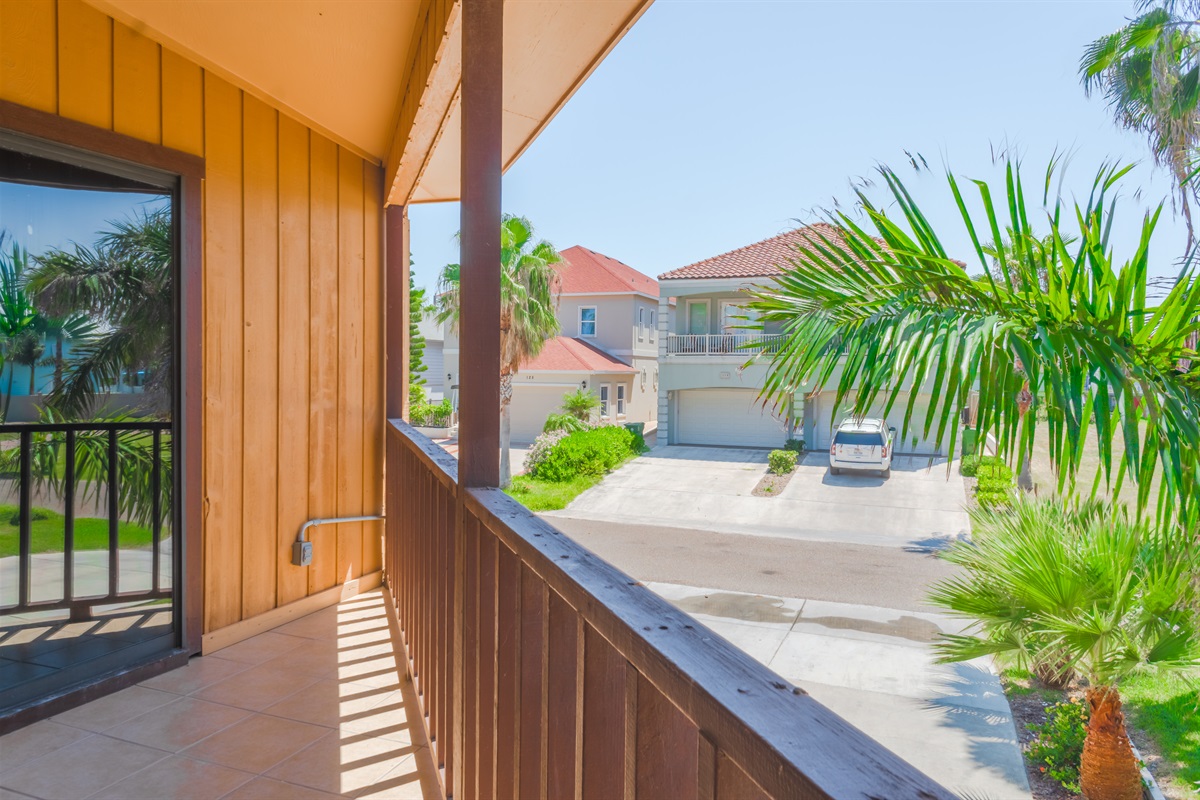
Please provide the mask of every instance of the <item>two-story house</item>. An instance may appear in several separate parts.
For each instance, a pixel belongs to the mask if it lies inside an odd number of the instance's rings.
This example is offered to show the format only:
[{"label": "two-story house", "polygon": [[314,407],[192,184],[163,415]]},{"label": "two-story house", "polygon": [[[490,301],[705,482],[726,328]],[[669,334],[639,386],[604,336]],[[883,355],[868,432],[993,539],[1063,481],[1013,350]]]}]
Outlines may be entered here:
[{"label": "two-story house", "polygon": [[[810,449],[828,449],[833,429],[846,407],[835,408],[835,392],[822,387],[800,386],[789,403],[778,404],[760,399],[770,355],[782,344],[782,331],[768,323],[761,332],[746,329],[753,321],[747,288],[765,284],[780,273],[805,237],[837,237],[835,227],[818,222],[660,275],[659,340],[658,443],[752,447],[781,447],[788,438],[804,439]],[[897,451],[904,453],[936,453],[936,445],[919,434],[903,431],[902,421],[908,401],[907,393],[900,394],[887,418],[898,430]],[[914,418],[923,420],[926,400],[918,396]]]},{"label": "two-story house", "polygon": [[[615,423],[644,422],[648,431],[654,430],[657,421],[659,288],[655,280],[615,259],[578,245],[561,251],[562,261],[555,266],[560,278],[558,318],[561,334],[546,343],[537,357],[522,364],[514,380],[511,414],[511,440],[516,443],[531,442],[542,430],[548,414],[560,413],[564,395],[580,388],[594,392],[600,398],[600,418]],[[447,330],[444,353],[448,389],[457,386],[458,342],[455,332]]]}]

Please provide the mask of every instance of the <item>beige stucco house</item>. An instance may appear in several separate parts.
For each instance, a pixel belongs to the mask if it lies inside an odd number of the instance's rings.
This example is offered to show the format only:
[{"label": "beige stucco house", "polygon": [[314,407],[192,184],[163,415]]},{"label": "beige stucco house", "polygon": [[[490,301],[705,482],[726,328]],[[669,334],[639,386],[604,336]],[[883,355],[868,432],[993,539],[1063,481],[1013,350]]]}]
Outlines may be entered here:
[{"label": "beige stucco house", "polygon": [[[541,431],[548,415],[559,412],[565,394],[581,388],[594,392],[601,400],[600,418],[615,423],[644,422],[648,433],[656,428],[658,411],[659,293],[657,281],[615,259],[578,245],[560,251],[563,259],[556,267],[561,281],[558,314],[561,334],[545,344],[540,355],[522,365],[514,380],[511,423],[512,442],[532,442]],[[447,390],[457,403],[458,341],[455,331],[447,331],[443,349]]]},{"label": "beige stucco house", "polygon": [[[847,408],[835,408],[835,392],[821,387],[799,387],[790,403],[764,402],[759,395],[764,385],[770,356],[782,343],[782,331],[769,322],[761,332],[748,330],[755,317],[746,307],[749,288],[766,283],[788,265],[796,244],[806,237],[837,237],[836,228],[818,222],[660,275],[659,338],[658,443],[750,447],[781,447],[788,438],[804,439],[809,449],[828,449],[833,427]],[[904,453],[938,453],[935,441],[903,431],[903,416],[908,403],[907,393],[901,393],[887,418],[902,434],[896,449]],[[927,399],[918,398],[913,418],[923,420]]]}]

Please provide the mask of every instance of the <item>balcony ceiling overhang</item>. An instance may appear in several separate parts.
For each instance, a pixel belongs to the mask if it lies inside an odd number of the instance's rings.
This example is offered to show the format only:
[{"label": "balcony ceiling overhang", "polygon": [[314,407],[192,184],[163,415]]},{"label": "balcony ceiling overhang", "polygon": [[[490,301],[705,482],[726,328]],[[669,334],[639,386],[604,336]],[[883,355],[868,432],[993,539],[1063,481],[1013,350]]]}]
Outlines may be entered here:
[{"label": "balcony ceiling overhang", "polygon": [[[219,3],[208,0],[88,0],[97,8],[286,112],[358,154],[386,167],[389,203],[430,202],[458,199],[460,132],[459,89],[461,73],[460,0],[261,0]],[[503,163],[507,168],[518,158],[642,13],[652,0],[505,0]]]}]

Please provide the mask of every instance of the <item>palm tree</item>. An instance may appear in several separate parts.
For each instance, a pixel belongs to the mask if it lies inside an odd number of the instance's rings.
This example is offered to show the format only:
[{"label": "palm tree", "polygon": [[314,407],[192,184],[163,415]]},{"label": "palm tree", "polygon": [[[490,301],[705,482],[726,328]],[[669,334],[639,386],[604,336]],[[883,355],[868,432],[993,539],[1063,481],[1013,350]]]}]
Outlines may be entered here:
[{"label": "palm tree", "polygon": [[132,372],[145,373],[145,393],[167,395],[170,390],[172,354],[172,323],[174,311],[172,215],[169,207],[164,206],[145,211],[130,219],[110,222],[111,229],[100,236],[93,250],[76,244],[72,251],[57,249],[37,258],[27,282],[28,290],[45,313],[61,319],[81,315],[97,321],[98,333],[76,346],[63,372],[62,381],[49,395],[50,403],[71,415],[86,413],[96,392]]},{"label": "palm tree", "polygon": [[[28,252],[13,241],[9,257],[0,254],[0,352],[0,369],[12,358],[16,344],[35,326],[38,314],[25,290],[23,283],[29,260]],[[9,363],[7,385],[4,396],[2,419],[7,419],[11,405],[14,365]],[[0,249],[7,235],[0,231]]]},{"label": "palm tree", "polygon": [[11,393],[11,374],[16,365],[28,367],[30,371],[29,386],[29,396],[32,397],[36,392],[36,369],[40,364],[45,348],[44,338],[31,326],[15,337],[9,340],[7,344],[7,359],[10,363],[10,395]]},{"label": "palm tree", "polygon": [[1082,57],[1079,70],[1085,93],[1100,93],[1108,103],[1118,126],[1147,135],[1155,162],[1169,170],[1177,184],[1176,200],[1187,225],[1189,252],[1195,243],[1191,204],[1197,200],[1197,187],[1194,181],[1200,149],[1200,36],[1196,35],[1200,19],[1200,3],[1195,0],[1143,0],[1138,4],[1143,13],[1119,30],[1093,42]]},{"label": "palm tree", "polygon": [[[527,218],[505,214],[501,224],[500,412],[501,416],[500,447],[501,452],[500,481],[503,488],[511,483],[510,453],[512,380],[522,362],[537,355],[546,341],[558,334],[559,326],[556,315],[558,300],[558,277],[552,265],[562,260],[552,244],[544,240],[534,241],[533,227]],[[439,278],[438,321],[456,326],[459,320],[461,295],[460,264],[450,264],[444,268]]]},{"label": "palm tree", "polygon": [[1162,527],[1133,519],[1124,507],[1098,503],[1070,507],[1059,501],[1041,502],[1023,501],[1011,511],[972,512],[973,541],[954,543],[944,555],[963,572],[934,586],[931,602],[972,623],[967,634],[945,636],[936,646],[941,661],[960,661],[994,655],[1000,662],[1057,676],[1077,672],[1087,679],[1086,696],[1091,712],[1080,768],[1082,792],[1090,800],[1135,800],[1143,797],[1139,769],[1125,729],[1119,686],[1124,677],[1155,671],[1186,671],[1200,665],[1200,633],[1193,607],[1200,597],[1194,577],[1200,568],[1200,549],[1192,532],[1171,523]]},{"label": "palm tree", "polygon": [[[894,220],[860,191],[863,224],[843,211],[831,216],[841,236],[816,235],[799,244],[789,266],[772,283],[753,293],[760,321],[780,324],[787,340],[770,359],[764,394],[779,404],[787,401],[791,386],[836,385],[838,406],[853,391],[856,413],[866,413],[883,394],[888,414],[898,394],[910,386],[931,387],[927,414],[914,419],[915,390],[904,412],[904,428],[920,429],[953,451],[959,434],[958,417],[972,392],[978,391],[976,434],[994,433],[1004,454],[1032,452],[1036,416],[1022,413],[1033,396],[1045,403],[1051,462],[1058,473],[1058,490],[1075,481],[1084,445],[1093,434],[1099,446],[1098,479],[1114,480],[1118,492],[1126,476],[1138,484],[1137,508],[1147,507],[1152,475],[1162,473],[1157,509],[1160,518],[1178,512],[1194,515],[1199,456],[1190,443],[1200,442],[1200,372],[1179,367],[1196,359],[1193,334],[1200,330],[1200,291],[1190,291],[1195,277],[1189,265],[1163,300],[1147,299],[1150,242],[1162,207],[1143,218],[1141,234],[1126,262],[1117,261],[1108,235],[1118,206],[1112,196],[1129,168],[1101,168],[1086,203],[1069,206],[1048,194],[1058,165],[1053,161],[1046,173],[1042,204],[1053,247],[1035,246],[1027,232],[1039,213],[1026,202],[1019,165],[1009,162],[1004,189],[994,194],[986,182],[977,182],[983,215],[973,216],[953,175],[947,180],[985,275],[978,281],[947,254],[935,230],[894,172],[880,169],[902,218]],[[999,245],[1000,278],[990,275],[980,229]],[[1112,456],[1114,438],[1125,445],[1120,460]],[[1000,233],[1007,224],[1015,233],[1007,247]],[[1006,217],[992,202],[1001,195]]]},{"label": "palm tree", "polygon": [[581,388],[564,395],[561,410],[584,423],[590,422],[594,413],[600,409],[601,402],[598,396],[592,391]]},{"label": "palm tree", "polygon": [[36,325],[39,332],[48,340],[52,340],[54,344],[54,353],[42,363],[54,367],[53,390],[58,390],[62,387],[65,364],[64,345],[69,342],[77,345],[85,342],[95,335],[97,329],[95,324],[87,315],[77,314],[66,317],[52,317],[39,313]]}]

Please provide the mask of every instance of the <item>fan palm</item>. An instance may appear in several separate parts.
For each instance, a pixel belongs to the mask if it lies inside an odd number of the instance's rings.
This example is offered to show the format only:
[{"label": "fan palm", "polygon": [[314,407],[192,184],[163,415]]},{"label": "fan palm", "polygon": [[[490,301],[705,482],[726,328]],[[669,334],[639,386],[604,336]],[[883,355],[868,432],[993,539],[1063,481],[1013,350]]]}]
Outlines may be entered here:
[{"label": "fan palm", "polygon": [[1139,4],[1143,13],[1119,30],[1095,41],[1086,50],[1079,69],[1085,93],[1100,93],[1108,102],[1117,125],[1146,135],[1156,163],[1169,169],[1178,187],[1176,198],[1187,226],[1189,251],[1195,242],[1191,205],[1197,198],[1197,188],[1193,180],[1200,148],[1200,38],[1196,32],[1200,21],[1200,3],[1193,0],[1144,0]]},{"label": "fan palm", "polygon": [[1200,635],[1193,607],[1200,597],[1193,578],[1200,567],[1200,555],[1194,535],[1177,525],[1134,521],[1123,507],[1097,503],[1071,507],[1058,502],[1023,502],[1008,512],[972,512],[973,540],[953,544],[944,555],[963,572],[932,587],[931,602],[972,623],[966,634],[946,636],[935,646],[942,661],[960,661],[990,655],[1017,667],[1055,674],[1074,671],[1085,677],[1091,714],[1080,768],[1082,791],[1089,800],[1133,800],[1142,796],[1139,769],[1126,734],[1119,687],[1124,677],[1154,671],[1189,670],[1200,665]]},{"label": "fan palm", "polygon": [[[500,376],[501,452],[500,481],[503,488],[511,482],[510,450],[512,381],[522,362],[538,355],[547,340],[557,335],[560,330],[556,314],[558,302],[558,277],[552,265],[562,260],[553,245],[543,239],[535,242],[532,224],[524,217],[504,215],[501,225],[501,263]],[[456,326],[459,320],[461,291],[460,264],[450,264],[444,268],[439,278],[438,321]]]},{"label": "fan palm", "polygon": [[38,306],[54,317],[85,316],[98,321],[98,333],[75,348],[63,372],[62,381],[49,395],[49,402],[72,416],[87,412],[97,390],[116,383],[128,372],[144,372],[146,394],[167,394],[170,388],[172,354],[173,286],[173,244],[171,208],[166,206],[144,211],[130,219],[110,223],[111,229],[100,236],[93,250],[76,244],[71,251],[55,249],[37,258],[26,285]]},{"label": "fan palm", "polygon": [[[1059,474],[1058,489],[1076,478],[1084,444],[1093,434],[1099,446],[1099,465],[1092,491],[1114,476],[1117,491],[1127,476],[1137,482],[1137,506],[1146,508],[1154,472],[1162,473],[1157,509],[1160,516],[1193,512],[1200,432],[1200,372],[1180,367],[1195,362],[1194,334],[1200,329],[1200,292],[1190,291],[1195,275],[1188,265],[1164,299],[1150,302],[1146,292],[1152,236],[1162,207],[1145,217],[1128,261],[1117,261],[1109,236],[1117,208],[1114,196],[1127,168],[1105,167],[1098,174],[1086,203],[1069,206],[1049,193],[1058,165],[1053,160],[1046,173],[1042,201],[1050,243],[1028,234],[1039,213],[1026,202],[1019,164],[1008,163],[1000,209],[987,182],[976,182],[983,214],[972,214],[953,174],[948,183],[984,274],[978,281],[948,255],[934,228],[893,171],[880,170],[903,219],[893,219],[859,192],[865,224],[840,211],[831,218],[841,235],[812,234],[773,282],[753,292],[760,320],[779,324],[787,337],[770,359],[764,394],[782,405],[801,384],[836,385],[838,405],[853,392],[856,413],[866,413],[883,394],[886,415],[904,389],[929,386],[929,410],[918,420],[913,412],[919,391],[910,392],[902,424],[955,448],[960,410],[978,392],[977,436],[991,432],[1006,455],[1031,453],[1037,415],[1021,413],[1033,396],[1044,401],[1052,464]],[[997,244],[1000,278],[992,276],[980,233]],[[1125,445],[1121,458],[1113,459],[1114,438]],[[1006,247],[1001,232],[1007,225],[1015,233]]]},{"label": "fan palm", "polygon": [[593,414],[599,410],[601,406],[600,398],[592,391],[581,388],[564,395],[561,410],[584,423],[591,421]]}]

